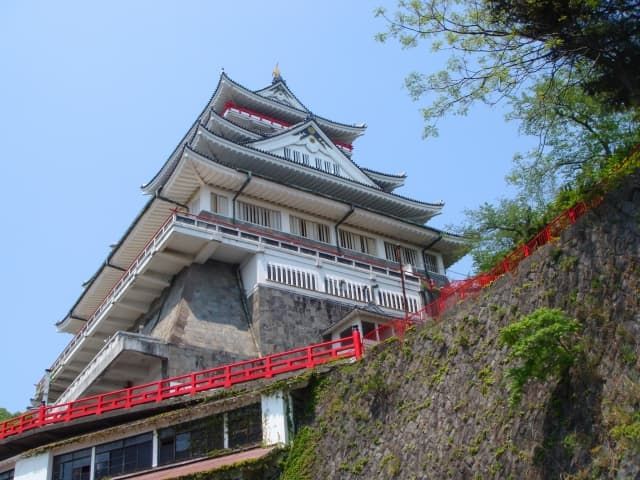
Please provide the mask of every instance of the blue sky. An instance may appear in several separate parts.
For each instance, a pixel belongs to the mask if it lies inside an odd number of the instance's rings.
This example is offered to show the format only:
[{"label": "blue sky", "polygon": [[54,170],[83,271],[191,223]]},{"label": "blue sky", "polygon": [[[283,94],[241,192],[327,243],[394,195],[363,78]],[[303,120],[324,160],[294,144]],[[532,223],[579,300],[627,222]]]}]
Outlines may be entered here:
[{"label": "blue sky", "polygon": [[[466,117],[450,117],[440,123],[440,137],[423,141],[420,103],[412,102],[403,86],[403,79],[412,70],[429,71],[440,67],[444,59],[423,48],[402,51],[396,43],[378,44],[373,37],[386,26],[373,16],[374,7],[394,2],[351,2],[331,0],[320,2],[282,1],[259,2],[163,1],[56,2],[6,0],[0,4],[0,126],[3,223],[0,239],[0,295],[3,317],[2,347],[0,351],[0,405],[12,411],[24,408],[33,394],[33,386],[69,340],[69,335],[57,333],[54,327],[81,293],[81,284],[94,273],[146,200],[138,188],[154,175],[209,99],[223,67],[228,76],[254,90],[268,85],[276,61],[289,87],[314,113],[346,123],[367,122],[367,134],[356,142],[354,160],[365,167],[394,173],[407,171],[407,183],[398,193],[426,201],[446,201],[444,213],[430,223],[439,228],[462,221],[462,211],[505,193],[504,177],[514,153],[529,148],[533,140],[518,136],[516,124],[505,124],[501,108],[477,107]],[[471,265],[465,260],[451,270],[468,274]]]}]

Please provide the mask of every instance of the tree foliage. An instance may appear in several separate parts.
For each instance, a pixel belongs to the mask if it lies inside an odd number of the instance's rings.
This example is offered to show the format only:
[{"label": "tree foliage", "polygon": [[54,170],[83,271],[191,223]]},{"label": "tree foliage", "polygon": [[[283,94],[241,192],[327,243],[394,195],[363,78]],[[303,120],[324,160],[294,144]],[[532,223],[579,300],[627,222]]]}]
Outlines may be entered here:
[{"label": "tree foliage", "polygon": [[510,381],[509,387],[511,404],[517,404],[521,399],[523,391],[526,384],[533,380],[543,381],[553,377],[560,378],[568,374],[569,369],[576,361],[582,350],[579,334],[581,330],[581,326],[576,320],[569,317],[562,311],[558,309],[541,308],[500,330],[499,339],[500,343],[509,347],[508,359],[518,364],[508,370],[507,375]]},{"label": "tree foliage", "polygon": [[607,167],[621,159],[630,147],[640,142],[640,125],[632,111],[612,111],[604,106],[599,97],[586,94],[579,86],[567,86],[561,75],[555,79],[541,83],[511,102],[512,108],[510,118],[520,121],[521,131],[526,134],[539,136],[540,142],[537,148],[523,155],[516,155],[511,171],[506,180],[516,191],[515,196],[499,198],[495,204],[484,203],[479,208],[466,210],[466,222],[456,229],[474,241],[471,253],[477,270],[488,270],[501,258],[519,244],[527,241],[549,221],[576,200],[579,193],[607,175]]},{"label": "tree foliage", "polygon": [[639,0],[399,0],[397,12],[389,14],[382,8],[375,12],[388,20],[389,29],[377,36],[382,42],[390,37],[397,39],[406,48],[416,47],[425,40],[433,51],[448,50],[449,58],[445,69],[430,73],[414,72],[407,77],[406,84],[413,98],[417,99],[429,92],[437,95],[432,103],[422,110],[426,121],[425,135],[436,134],[435,121],[447,113],[464,114],[475,101],[493,104],[501,100],[515,97],[522,88],[563,75],[568,85],[577,85],[588,94],[605,96],[610,107],[637,107],[640,103],[640,35]]},{"label": "tree foliage", "polygon": [[406,49],[428,43],[433,51],[446,51],[449,60],[443,70],[428,73],[414,72],[407,77],[406,84],[414,100],[429,94],[431,103],[423,109],[426,136],[436,135],[436,120],[447,114],[465,114],[472,104],[479,102],[491,105],[504,100],[512,108],[507,118],[519,122],[521,133],[539,138],[537,149],[515,156],[513,169],[506,180],[516,189],[516,195],[466,212],[467,222],[455,229],[475,240],[471,252],[477,269],[487,269],[520,243],[525,242],[585,186],[601,177],[607,166],[640,140],[640,0],[399,0],[396,12],[390,14],[381,8],[376,13],[388,20],[388,30],[378,36],[381,41],[395,37]]},{"label": "tree foliage", "polygon": [[3,421],[11,418],[16,416],[4,408],[0,407],[0,421]]}]

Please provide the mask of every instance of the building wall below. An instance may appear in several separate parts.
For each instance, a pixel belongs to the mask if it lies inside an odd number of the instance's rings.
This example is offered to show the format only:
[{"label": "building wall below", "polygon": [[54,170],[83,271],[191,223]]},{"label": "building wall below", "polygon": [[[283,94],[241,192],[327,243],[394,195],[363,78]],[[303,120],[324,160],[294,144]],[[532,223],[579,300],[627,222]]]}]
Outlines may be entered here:
[{"label": "building wall below", "polygon": [[249,298],[248,302],[251,310],[253,328],[260,344],[261,354],[265,355],[322,341],[322,333],[332,325],[336,323],[353,310],[353,306],[324,299],[315,298],[290,291],[260,285]]},{"label": "building wall below", "polygon": [[46,452],[37,455],[20,458],[16,463],[14,473],[14,480],[51,480],[49,475],[51,468],[51,463],[52,457],[50,452]]},{"label": "building wall below", "polygon": [[258,356],[258,352],[243,305],[242,294],[236,274],[237,266],[215,261],[210,261],[203,264],[192,264],[177,275],[172,285],[165,294],[160,311],[159,320],[152,328],[150,335],[175,345],[187,345],[235,355],[241,358],[245,358]]}]

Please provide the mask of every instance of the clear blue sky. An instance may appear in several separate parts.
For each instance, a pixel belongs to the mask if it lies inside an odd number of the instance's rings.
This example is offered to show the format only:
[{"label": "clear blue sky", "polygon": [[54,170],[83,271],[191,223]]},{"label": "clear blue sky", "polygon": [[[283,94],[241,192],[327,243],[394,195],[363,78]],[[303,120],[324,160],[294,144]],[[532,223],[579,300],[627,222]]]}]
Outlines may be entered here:
[{"label": "clear blue sky", "polygon": [[[235,80],[254,90],[269,84],[274,63],[279,62],[283,77],[299,98],[317,114],[347,123],[367,122],[367,134],[356,142],[354,159],[363,166],[387,172],[407,171],[408,180],[401,194],[427,201],[446,201],[444,213],[430,224],[440,227],[461,221],[463,209],[497,197],[505,191],[504,178],[514,152],[526,149],[533,141],[517,135],[517,125],[504,123],[502,110],[477,107],[468,117],[452,117],[442,122],[440,137],[423,142],[419,104],[410,101],[402,81],[411,70],[434,70],[443,61],[425,48],[403,51],[394,42],[382,45],[372,39],[386,25],[372,13],[375,6],[393,2],[302,1],[111,1],[107,2],[6,0],[0,3],[0,126],[3,221],[0,242],[2,332],[0,354],[0,405],[12,411],[25,408],[34,391],[33,386],[71,337],[56,332],[54,323],[63,317],[81,292],[81,284],[92,276],[146,200],[138,188],[153,176],[199,113],[215,87],[222,67]],[[452,270],[468,274],[471,265],[464,261]]]}]

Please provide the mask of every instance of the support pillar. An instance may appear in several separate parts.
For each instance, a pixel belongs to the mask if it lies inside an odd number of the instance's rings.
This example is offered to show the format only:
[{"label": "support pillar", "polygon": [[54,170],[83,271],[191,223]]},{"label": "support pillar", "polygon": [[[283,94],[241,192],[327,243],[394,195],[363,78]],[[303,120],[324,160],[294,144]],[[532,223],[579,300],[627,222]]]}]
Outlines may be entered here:
[{"label": "support pillar", "polygon": [[52,468],[52,457],[50,452],[40,454],[18,459],[15,466],[14,473],[14,480],[47,480],[51,477],[50,472]]},{"label": "support pillar", "polygon": [[261,400],[262,415],[263,435],[263,445],[287,444],[291,440],[290,423],[290,417],[291,415],[289,395],[282,391],[273,393],[262,395]]}]

